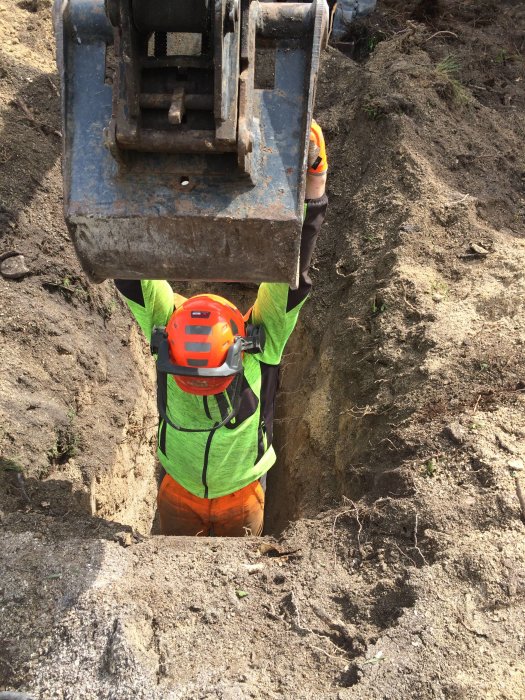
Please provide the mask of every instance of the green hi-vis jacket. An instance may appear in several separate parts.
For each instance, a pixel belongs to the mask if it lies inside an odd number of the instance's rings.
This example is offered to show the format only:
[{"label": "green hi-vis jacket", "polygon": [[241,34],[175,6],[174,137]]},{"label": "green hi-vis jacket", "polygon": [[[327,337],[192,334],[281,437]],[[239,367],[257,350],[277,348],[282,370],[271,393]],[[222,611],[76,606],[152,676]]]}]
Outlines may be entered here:
[{"label": "green hi-vis jacket", "polygon": [[[235,418],[221,428],[212,428],[227,416],[231,407],[230,389],[220,395],[200,396],[187,393],[178,387],[171,375],[167,379],[167,405],[165,409],[171,422],[189,428],[209,428],[211,432],[184,432],[176,430],[161,419],[158,431],[158,457],[167,473],[191,493],[199,497],[214,498],[234,492],[263,476],[277,459],[272,444],[274,407],[280,361],[287,341],[296,324],[299,312],[311,289],[311,282],[308,271],[317,236],[325,214],[328,199],[324,196],[317,200],[308,200],[301,239],[300,284],[298,290],[292,290],[284,283],[264,283],[260,285],[250,320],[253,324],[265,326],[266,340],[264,351],[258,355],[245,354],[243,359],[244,375],[241,389],[239,410]],[[177,298],[168,282],[147,280],[140,281],[116,280],[116,284],[149,342],[154,326],[165,326],[176,307]]]}]

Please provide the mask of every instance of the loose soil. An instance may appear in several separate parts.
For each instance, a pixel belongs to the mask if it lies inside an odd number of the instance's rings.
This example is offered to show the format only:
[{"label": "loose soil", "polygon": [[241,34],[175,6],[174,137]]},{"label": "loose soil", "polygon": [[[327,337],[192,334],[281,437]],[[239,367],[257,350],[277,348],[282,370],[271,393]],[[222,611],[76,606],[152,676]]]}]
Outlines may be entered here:
[{"label": "loose soil", "polygon": [[[330,147],[329,207],[314,266],[314,290],[288,347],[283,369],[276,427],[278,462],[269,475],[266,531],[264,539],[165,538],[153,535],[156,491],[154,377],[146,346],[112,284],[90,285],[78,265],[62,219],[59,98],[48,1],[0,0],[0,255],[15,250],[23,254],[29,273],[19,279],[1,278],[0,450],[0,689],[24,691],[35,698],[90,699],[227,700],[255,698],[350,700],[521,700],[525,686],[525,543],[516,485],[525,457],[524,267],[525,199],[525,8],[521,2],[482,0],[383,0],[374,16],[355,25],[345,41],[325,53],[316,110]],[[216,288],[248,306],[254,289]]]}]

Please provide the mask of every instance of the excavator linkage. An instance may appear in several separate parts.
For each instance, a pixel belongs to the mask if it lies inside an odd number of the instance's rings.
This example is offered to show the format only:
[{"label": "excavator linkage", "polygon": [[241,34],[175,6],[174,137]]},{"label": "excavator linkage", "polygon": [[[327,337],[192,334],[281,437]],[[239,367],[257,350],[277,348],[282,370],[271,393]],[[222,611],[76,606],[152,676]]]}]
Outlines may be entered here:
[{"label": "excavator linkage", "polygon": [[296,287],[302,219],[307,148],[320,51],[327,38],[328,10],[326,0],[307,2],[262,2],[246,0],[55,0],[55,24],[62,89],[64,132],[64,204],[66,221],[81,263],[94,282],[108,278],[237,281],[245,282],[282,281]]}]

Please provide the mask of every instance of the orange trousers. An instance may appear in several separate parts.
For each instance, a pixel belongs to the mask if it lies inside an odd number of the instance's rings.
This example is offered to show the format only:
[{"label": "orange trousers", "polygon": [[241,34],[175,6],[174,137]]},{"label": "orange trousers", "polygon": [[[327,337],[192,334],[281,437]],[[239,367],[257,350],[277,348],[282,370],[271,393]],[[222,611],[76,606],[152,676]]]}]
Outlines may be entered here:
[{"label": "orange trousers", "polygon": [[265,493],[259,481],[252,482],[240,490],[222,497],[209,499],[197,497],[185,489],[167,473],[161,484],[157,497],[161,534],[183,536],[261,536],[263,527]]}]

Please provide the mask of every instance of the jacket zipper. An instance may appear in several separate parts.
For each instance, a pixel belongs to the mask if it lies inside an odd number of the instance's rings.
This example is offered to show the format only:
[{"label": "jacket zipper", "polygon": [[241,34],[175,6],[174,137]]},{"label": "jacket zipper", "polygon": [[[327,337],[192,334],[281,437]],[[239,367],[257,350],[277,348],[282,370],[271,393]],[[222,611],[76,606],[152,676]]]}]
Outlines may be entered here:
[{"label": "jacket zipper", "polygon": [[204,488],[204,498],[208,498],[208,491],[207,474],[209,458],[210,449],[213,436],[216,431],[215,427],[210,432],[207,440],[204,454],[204,458],[202,474],[202,481]]},{"label": "jacket zipper", "polygon": [[[208,490],[207,473],[212,439],[217,429],[213,427],[208,436],[205,448],[203,465],[202,476],[202,481],[204,488],[204,498],[208,498]],[[208,403],[207,396],[203,396],[203,405],[206,416],[210,419],[212,419]],[[222,413],[220,410],[219,400],[216,396],[217,404],[222,417]]]}]

